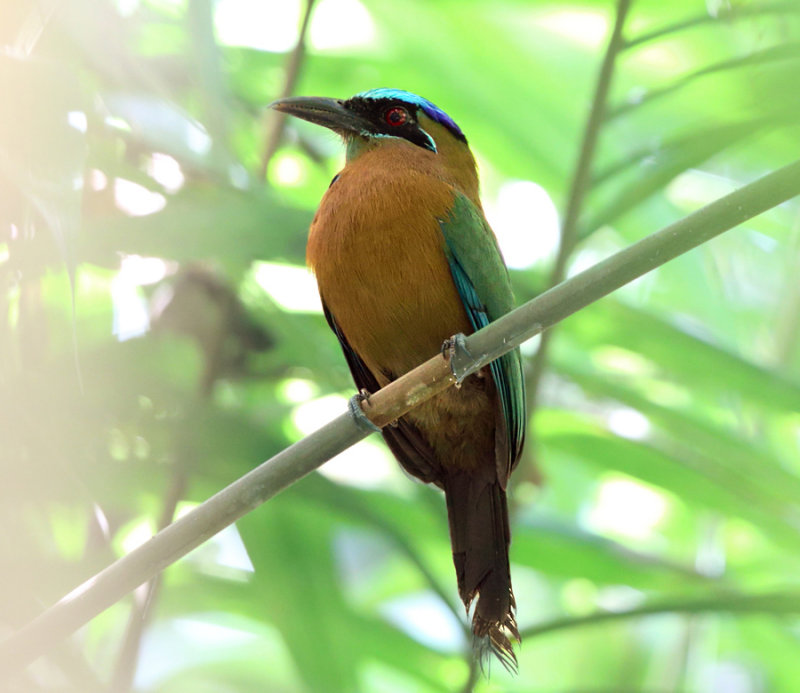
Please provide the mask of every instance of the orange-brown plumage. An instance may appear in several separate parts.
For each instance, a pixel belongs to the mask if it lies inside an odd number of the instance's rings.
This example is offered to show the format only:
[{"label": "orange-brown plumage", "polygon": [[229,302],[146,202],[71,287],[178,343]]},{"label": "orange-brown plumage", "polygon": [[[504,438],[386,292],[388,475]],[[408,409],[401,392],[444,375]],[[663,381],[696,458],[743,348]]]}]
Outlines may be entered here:
[{"label": "orange-brown plumage", "polygon": [[[379,99],[375,116],[372,103],[356,96],[349,102],[315,99],[284,100],[286,111],[343,132],[348,145],[348,161],[324,196],[310,230],[306,259],[316,275],[328,322],[338,335],[357,385],[373,392],[438,353],[444,341],[456,333],[471,333],[476,322],[510,308],[510,288],[495,241],[482,216],[474,159],[459,129],[442,111],[420,109],[411,116],[403,101],[389,99],[384,111]],[[468,608],[477,597],[472,630],[508,665],[513,667],[514,653],[507,635],[517,637],[508,561],[509,533],[505,491],[507,477],[518,458],[524,432],[524,411],[521,425],[518,416],[523,387],[518,358],[497,369],[485,369],[415,409],[383,432],[388,445],[408,472],[445,490],[459,593]],[[375,131],[367,117],[384,118],[390,137]],[[404,136],[391,136],[395,115],[406,128]],[[488,270],[475,265],[485,259]]]},{"label": "orange-brown plumage", "polygon": [[[438,221],[445,218],[454,198],[455,180],[444,186],[434,154],[399,139],[363,152],[345,168],[326,193],[311,227],[307,249],[307,262],[316,275],[321,296],[349,344],[383,386],[439,352],[444,341],[453,334],[473,331],[452,278]],[[461,390],[450,390],[408,414],[409,419],[419,424],[425,437],[441,457],[444,465],[471,467],[492,461],[484,452],[493,445],[494,414],[493,387],[488,379],[481,377],[467,383]],[[472,176],[477,181],[473,163]]]},{"label": "orange-brown plumage", "polygon": [[471,331],[467,315],[452,280],[437,219],[444,219],[453,201],[453,192],[438,182],[427,155],[436,156],[398,139],[363,153],[346,167],[326,193],[311,227],[307,250],[307,261],[317,278],[321,295],[353,348],[376,375],[381,385],[406,372],[438,352],[443,340],[454,333]]}]

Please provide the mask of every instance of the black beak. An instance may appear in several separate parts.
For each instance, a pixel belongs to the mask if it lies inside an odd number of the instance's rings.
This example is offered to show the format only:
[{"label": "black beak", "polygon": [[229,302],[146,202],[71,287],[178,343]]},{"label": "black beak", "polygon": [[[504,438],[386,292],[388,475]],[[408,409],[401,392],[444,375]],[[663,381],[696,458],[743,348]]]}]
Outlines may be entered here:
[{"label": "black beak", "polygon": [[274,101],[268,106],[279,111],[311,122],[341,133],[362,134],[367,134],[373,129],[369,121],[346,108],[340,100],[322,97],[289,97]]}]

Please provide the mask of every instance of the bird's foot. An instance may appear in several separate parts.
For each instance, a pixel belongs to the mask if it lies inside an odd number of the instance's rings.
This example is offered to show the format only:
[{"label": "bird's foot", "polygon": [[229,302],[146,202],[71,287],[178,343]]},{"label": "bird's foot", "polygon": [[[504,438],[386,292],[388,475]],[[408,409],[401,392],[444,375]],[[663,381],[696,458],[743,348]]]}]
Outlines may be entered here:
[{"label": "bird's foot", "polygon": [[362,406],[362,402],[369,406],[370,393],[365,389],[361,389],[358,393],[351,398],[348,403],[348,408],[353,418],[358,426],[371,432],[380,431],[380,428],[373,423],[367,416]]},{"label": "bird's foot", "polygon": [[451,372],[456,380],[455,387],[459,388],[467,376],[470,372],[474,359],[466,347],[466,336],[462,333],[458,333],[443,342],[441,352],[443,356],[449,363]]}]

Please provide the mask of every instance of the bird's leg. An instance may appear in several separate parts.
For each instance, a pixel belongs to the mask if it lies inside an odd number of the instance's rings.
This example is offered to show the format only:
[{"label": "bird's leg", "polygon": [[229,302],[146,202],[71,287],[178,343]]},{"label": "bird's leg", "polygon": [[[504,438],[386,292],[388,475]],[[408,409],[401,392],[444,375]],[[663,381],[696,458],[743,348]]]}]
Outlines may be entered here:
[{"label": "bird's leg", "polygon": [[443,356],[449,363],[451,372],[456,379],[455,387],[460,388],[464,380],[470,373],[475,360],[466,347],[466,336],[462,333],[458,333],[443,342],[441,352]]}]

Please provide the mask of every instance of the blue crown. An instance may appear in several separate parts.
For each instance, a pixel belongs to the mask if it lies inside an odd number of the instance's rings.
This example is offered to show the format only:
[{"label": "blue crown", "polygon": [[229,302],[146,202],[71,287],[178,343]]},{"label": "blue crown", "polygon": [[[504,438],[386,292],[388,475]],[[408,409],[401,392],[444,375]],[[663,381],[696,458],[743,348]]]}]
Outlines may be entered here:
[{"label": "blue crown", "polygon": [[374,99],[396,99],[417,107],[421,109],[431,119],[443,125],[460,138],[465,139],[463,132],[448,114],[428,100],[415,94],[404,90],[388,88],[376,88],[357,94],[355,98]]}]

